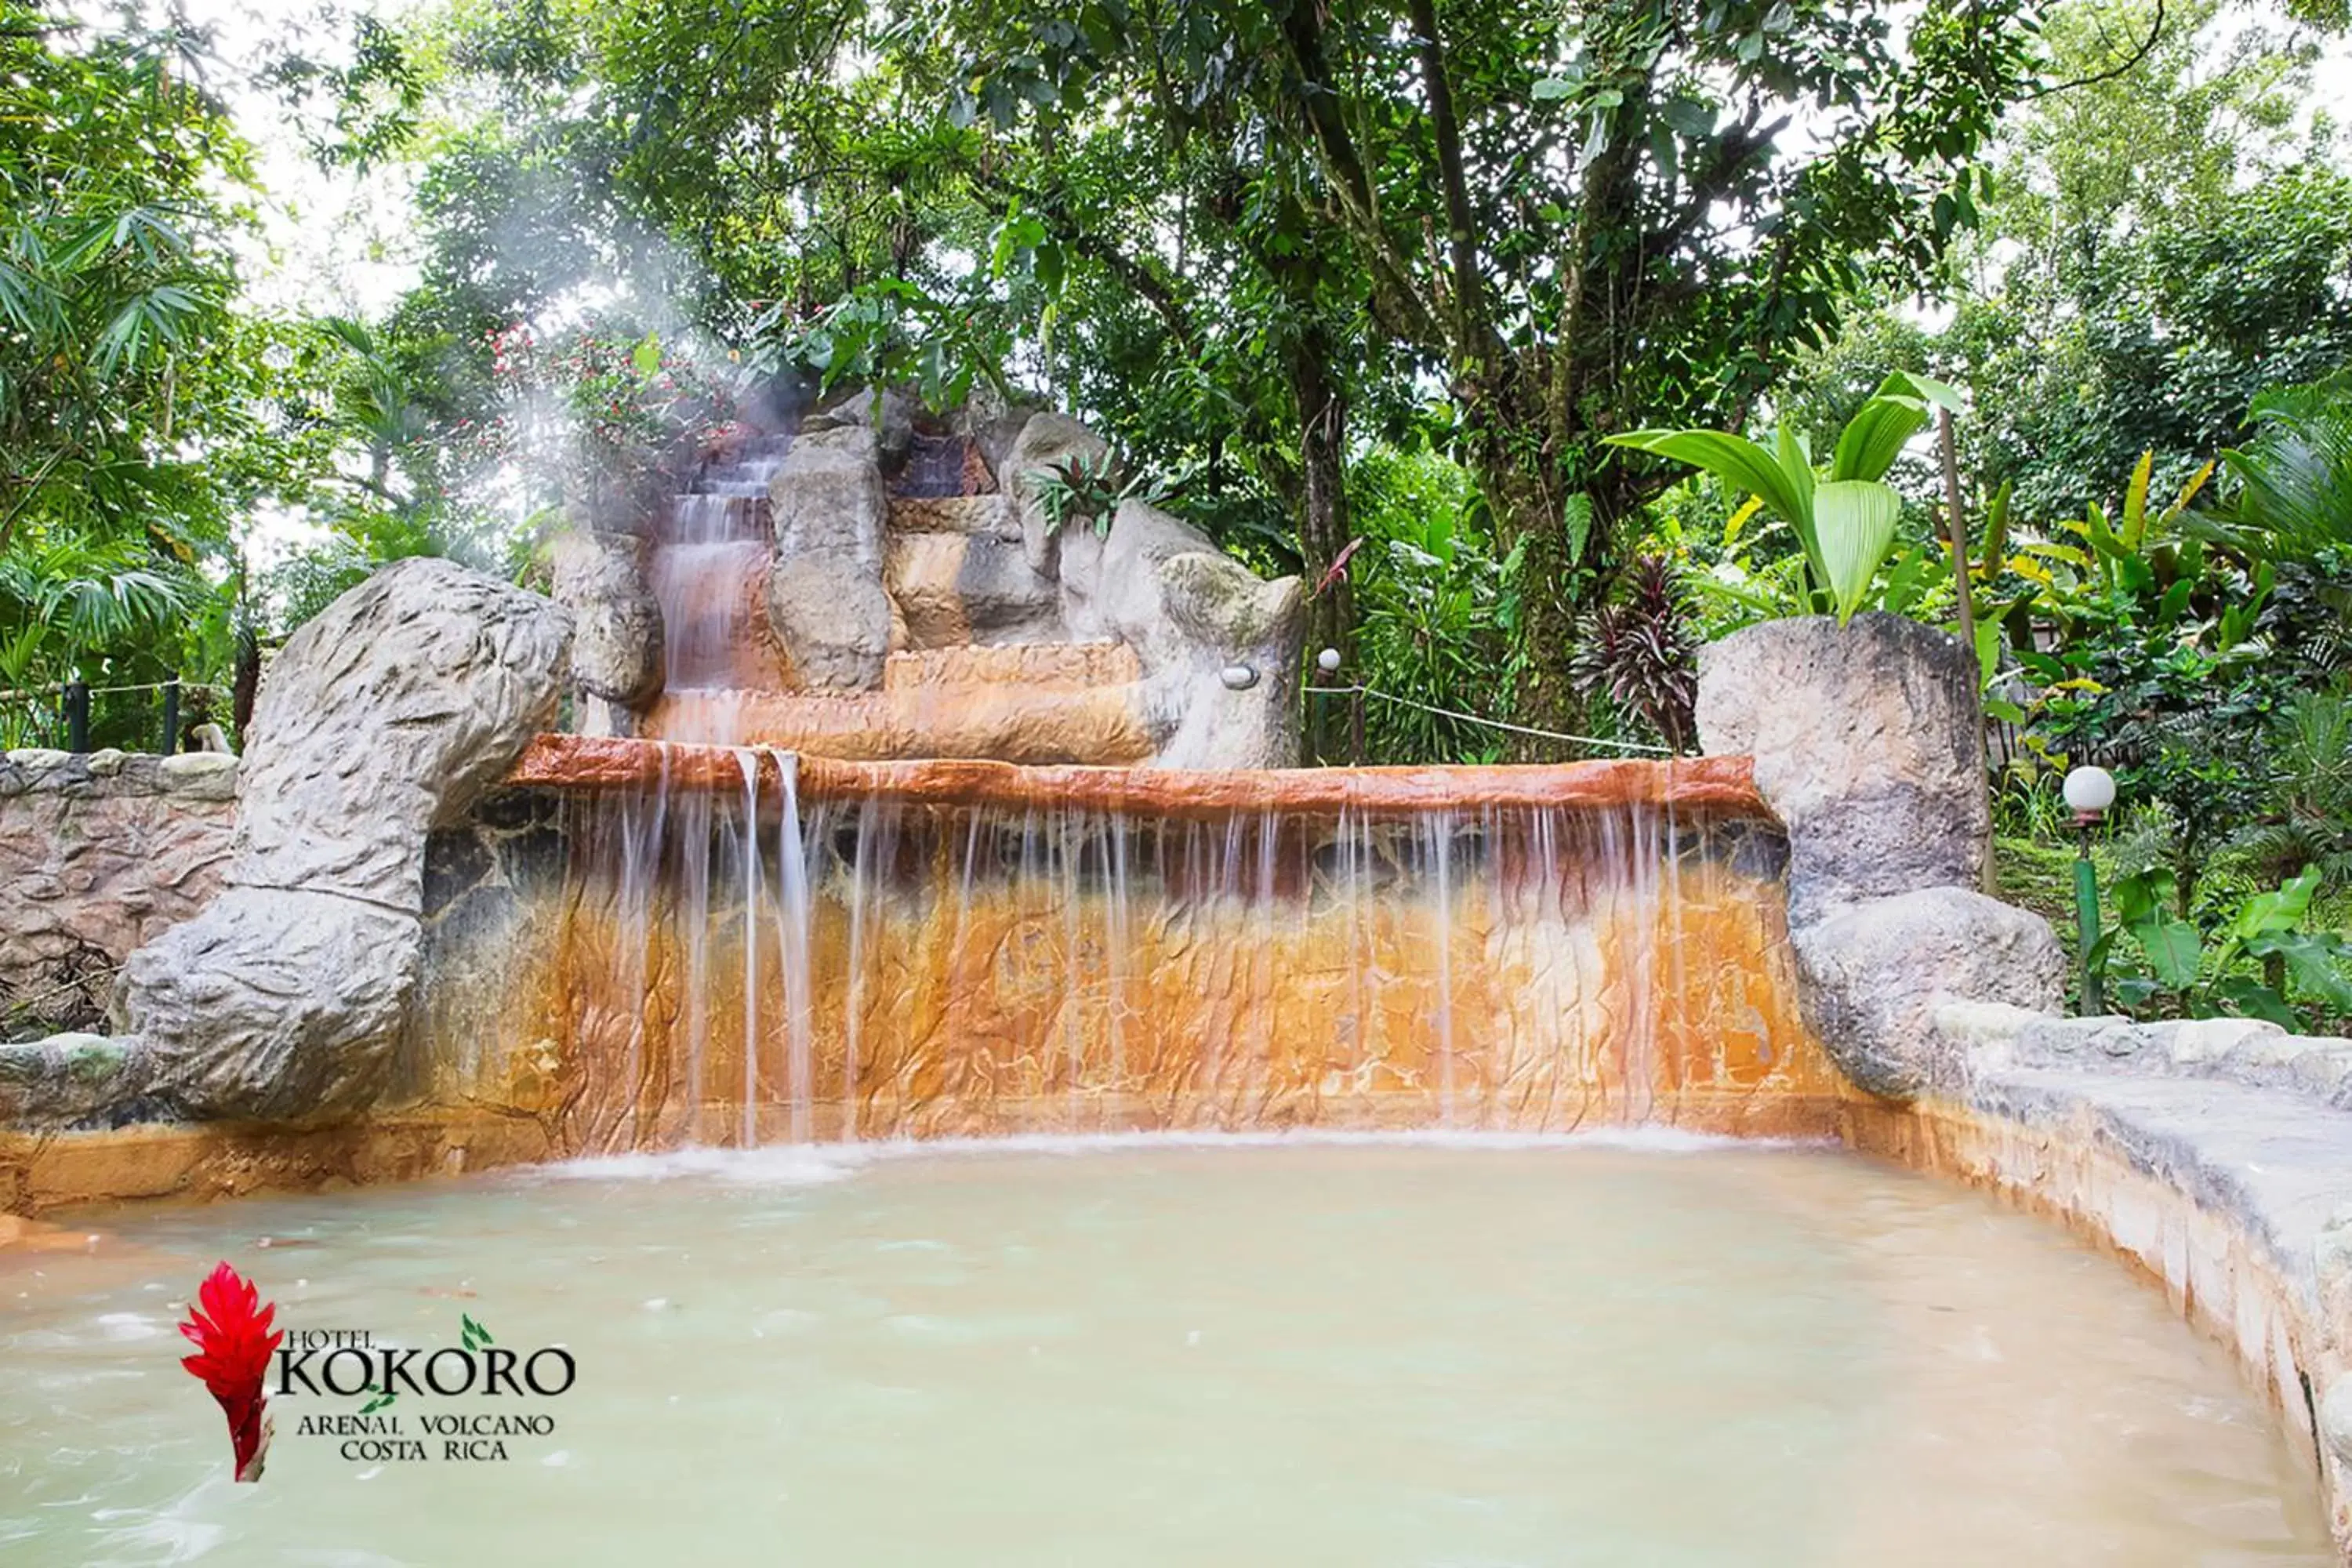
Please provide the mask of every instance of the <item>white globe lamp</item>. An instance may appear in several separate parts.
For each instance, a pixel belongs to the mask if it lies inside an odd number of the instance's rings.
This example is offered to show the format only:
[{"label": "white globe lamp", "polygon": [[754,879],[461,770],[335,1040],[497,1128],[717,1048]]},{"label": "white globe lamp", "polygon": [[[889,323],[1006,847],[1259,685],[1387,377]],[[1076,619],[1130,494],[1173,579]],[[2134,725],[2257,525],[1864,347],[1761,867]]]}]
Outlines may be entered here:
[{"label": "white globe lamp", "polygon": [[2075,815],[2078,823],[2087,824],[2100,819],[2115,803],[2117,786],[2113,774],[2104,768],[2085,764],[2071,770],[2063,782],[2063,795],[2066,805]]}]

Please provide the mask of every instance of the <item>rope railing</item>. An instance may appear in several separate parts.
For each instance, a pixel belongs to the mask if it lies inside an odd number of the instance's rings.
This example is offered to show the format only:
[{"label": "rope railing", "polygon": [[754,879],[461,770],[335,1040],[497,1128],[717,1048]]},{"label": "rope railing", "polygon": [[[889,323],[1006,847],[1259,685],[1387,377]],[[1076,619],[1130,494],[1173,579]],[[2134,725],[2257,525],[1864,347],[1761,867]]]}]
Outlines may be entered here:
[{"label": "rope railing", "polygon": [[[201,690],[226,694],[231,689],[220,683],[174,680],[107,686],[86,686],[82,688],[90,697],[138,691],[162,691],[175,686],[183,691]],[[46,685],[0,690],[0,701],[64,696],[79,683],[58,682]]]},{"label": "rope railing", "polygon": [[1675,754],[1670,748],[1643,743],[1559,732],[1447,709],[1378,689],[1364,684],[1339,687],[1307,685],[1301,689],[1313,695],[1368,697],[1437,716],[1512,733],[1575,744],[1614,749],[1618,751],[1664,756]]}]

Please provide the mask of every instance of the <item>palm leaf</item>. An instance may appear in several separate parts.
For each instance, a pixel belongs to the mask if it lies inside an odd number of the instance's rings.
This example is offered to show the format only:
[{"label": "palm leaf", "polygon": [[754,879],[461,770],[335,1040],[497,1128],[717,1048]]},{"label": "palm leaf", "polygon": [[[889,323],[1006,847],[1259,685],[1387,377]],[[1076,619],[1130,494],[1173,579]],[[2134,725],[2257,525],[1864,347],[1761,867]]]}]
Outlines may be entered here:
[{"label": "palm leaf", "polygon": [[1832,479],[1835,481],[1882,479],[1906,445],[1930,421],[1929,406],[1925,401],[1906,395],[1890,395],[1883,392],[1865,402],[1841,433],[1832,463]]}]

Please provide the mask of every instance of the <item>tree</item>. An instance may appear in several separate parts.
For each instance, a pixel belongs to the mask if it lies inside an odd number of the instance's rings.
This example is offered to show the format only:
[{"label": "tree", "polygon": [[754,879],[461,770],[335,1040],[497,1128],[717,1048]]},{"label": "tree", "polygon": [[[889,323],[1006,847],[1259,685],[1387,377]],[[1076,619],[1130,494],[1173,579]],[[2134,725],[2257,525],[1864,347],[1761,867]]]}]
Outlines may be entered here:
[{"label": "tree", "polygon": [[[1229,161],[1301,171],[1286,245],[1340,263],[1378,333],[1403,350],[1403,374],[1441,376],[1453,411],[1453,444],[1475,470],[1507,545],[1527,547],[1529,667],[1521,716],[1557,723],[1574,712],[1567,666],[1575,610],[1593,599],[1622,560],[1629,520],[1670,478],[1664,466],[1601,445],[1610,434],[1658,424],[1737,426],[1799,347],[1820,342],[1864,279],[1922,277],[1981,194],[1967,162],[2031,73],[2025,9],[1933,0],[1898,34],[1884,13],[1822,5],[1613,0],[1565,12],[1551,5],[1127,5],[1118,0],[1067,0],[1058,5],[957,4],[942,21],[965,62],[955,73],[962,112],[991,126],[1004,157],[1037,165],[1127,120],[1151,120],[1174,142],[1197,129],[1242,136]],[[1191,209],[1181,206],[1134,233],[1162,265]]]},{"label": "tree", "polygon": [[1789,397],[1802,428],[1832,428],[1886,371],[1920,366],[1982,394],[1960,432],[1964,465],[1988,493],[2011,484],[2019,514],[2032,521],[2077,515],[2153,447],[2158,489],[2171,489],[2239,437],[2254,399],[2272,385],[2318,378],[2352,359],[2352,180],[2327,120],[2304,124],[2316,43],[2277,21],[2252,20],[2213,0],[2079,0],[2053,11],[2046,32],[2053,75],[2082,84],[2035,100],[2004,134],[1980,228],[1957,251],[1940,290],[1953,303],[1950,322],[1930,332],[1891,304],[1862,314],[1857,329],[1804,366]]},{"label": "tree", "polygon": [[214,181],[244,178],[247,156],[214,101],[174,74],[175,36],[108,36],[78,49],[60,47],[76,26],[16,0],[0,0],[0,551],[22,531],[64,530],[111,534],[153,524],[190,540],[219,533],[219,496],[196,464],[181,456],[190,436],[186,403],[234,344],[227,302],[235,279],[226,240],[231,216],[209,192]]}]

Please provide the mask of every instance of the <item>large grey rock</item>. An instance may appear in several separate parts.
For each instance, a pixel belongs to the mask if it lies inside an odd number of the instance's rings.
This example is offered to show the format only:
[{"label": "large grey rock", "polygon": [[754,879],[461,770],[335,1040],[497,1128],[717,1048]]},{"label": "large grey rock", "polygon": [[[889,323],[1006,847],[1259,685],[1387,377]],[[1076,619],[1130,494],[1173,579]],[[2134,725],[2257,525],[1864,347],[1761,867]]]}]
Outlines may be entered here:
[{"label": "large grey rock", "polygon": [[770,623],[803,684],[820,690],[865,690],[878,686],[891,641],[892,606],[884,584],[887,497],[881,477],[876,431],[865,424],[851,422],[803,428],[770,486],[777,552],[766,585]]},{"label": "large grey rock", "polygon": [[637,538],[575,531],[559,535],[551,547],[553,599],[572,614],[574,627],[571,668],[575,686],[595,698],[625,708],[641,708],[659,694],[664,679],[664,640],[662,616],[643,569],[646,543]]},{"label": "large grey rock", "polygon": [[[194,917],[134,952],[125,963],[111,1009],[118,1032],[113,1097],[138,1096],[187,1117],[238,1119],[329,1119],[363,1109],[380,1091],[418,964],[426,834],[460,818],[556,711],[569,659],[570,617],[553,603],[442,561],[419,558],[389,566],[344,595],[290,638],[267,674],[256,708],[226,888]],[[91,1073],[18,1072],[9,1108],[21,1118],[53,1121],[88,1116]]]},{"label": "large grey rock", "polygon": [[798,430],[802,437],[831,430],[864,428],[873,436],[880,468],[893,470],[908,456],[914,434],[915,402],[900,390],[866,387],[853,390],[833,400],[820,404],[804,416]]},{"label": "large grey rock", "polygon": [[879,686],[891,642],[892,605],[880,576],[849,552],[829,550],[778,558],[769,572],[766,588],[768,616],[797,678],[804,686],[819,691],[860,691]]},{"label": "large grey rock", "polygon": [[1828,616],[1764,622],[1703,649],[1696,717],[1706,751],[1751,755],[1758,789],[1788,829],[1790,921],[1805,1016],[1842,1068],[1861,1087],[1891,1099],[1962,1089],[1975,1071],[2015,1058],[2031,1019],[2061,1007],[2065,980],[2063,954],[2046,921],[1977,892],[1990,837],[1972,658],[1955,637],[1907,618],[1871,613],[1843,627]]},{"label": "large grey rock", "polygon": [[[1039,413],[1029,418],[1022,426],[1000,468],[1000,487],[1014,498],[1019,511],[1024,551],[1032,570],[1049,576],[1057,572],[1060,555],[1070,541],[1054,528],[1039,496],[1039,479],[1055,467],[1080,458],[1097,466],[1107,460],[1110,448],[1103,438],[1075,419],[1056,413]],[[1076,616],[1071,616],[1066,596],[1066,613],[1074,634],[1082,637],[1096,635]],[[1068,527],[1072,537],[1092,526],[1074,518]]]},{"label": "large grey rock", "polygon": [[[1084,605],[1088,624],[1135,648],[1144,673],[1147,722],[1161,739],[1155,765],[1187,768],[1280,767],[1297,764],[1299,740],[1297,684],[1305,629],[1305,595],[1298,578],[1264,581],[1220,552],[1202,531],[1156,508],[1132,500],[1118,506],[1108,537],[1075,548],[1066,545],[1061,563],[1065,606]],[[1236,690],[1223,679],[1226,669],[1249,671],[1251,682]]]},{"label": "large grey rock", "polygon": [[150,1074],[143,1042],[73,1031],[30,1042],[0,1044],[0,1118],[52,1123],[93,1122],[104,1119],[110,1109],[142,1091]]},{"label": "large grey rock", "polygon": [[131,957],[124,972],[121,1019],[150,1059],[142,1091],[187,1116],[295,1121],[348,1116],[369,1107],[383,1082],[415,976],[424,934],[416,916],[331,893],[245,887],[226,889],[196,920],[173,928]]},{"label": "large grey rock", "polygon": [[1969,1078],[1969,1041],[1938,1027],[1938,1012],[1954,1003],[1995,1004],[2035,1013],[2054,1013],[2063,1001],[2064,957],[2046,921],[1965,888],[1940,886],[1853,903],[1791,931],[1805,1019],[1848,1077],[1870,1092],[1898,1099],[1964,1087]]},{"label": "large grey rock", "polygon": [[1790,830],[1791,918],[1804,921],[1815,908],[1937,885],[1979,886],[1990,834],[1975,701],[1976,661],[1955,637],[1908,618],[1871,612],[1843,627],[1828,616],[1771,621],[1746,628],[1702,649],[1696,719],[1706,752],[1753,755],[1759,790]]},{"label": "large grey rock", "polygon": [[854,422],[802,431],[770,482],[771,514],[779,557],[821,551],[847,552],[879,574],[888,501],[881,476],[876,434],[865,425]]},{"label": "large grey rock", "polygon": [[249,730],[229,885],[334,893],[414,912],[422,903],[422,847],[428,828],[457,820],[482,790],[501,777],[531,735],[553,723],[570,637],[570,617],[549,600],[436,558],[393,563],[345,595],[293,636],[268,669]]}]

